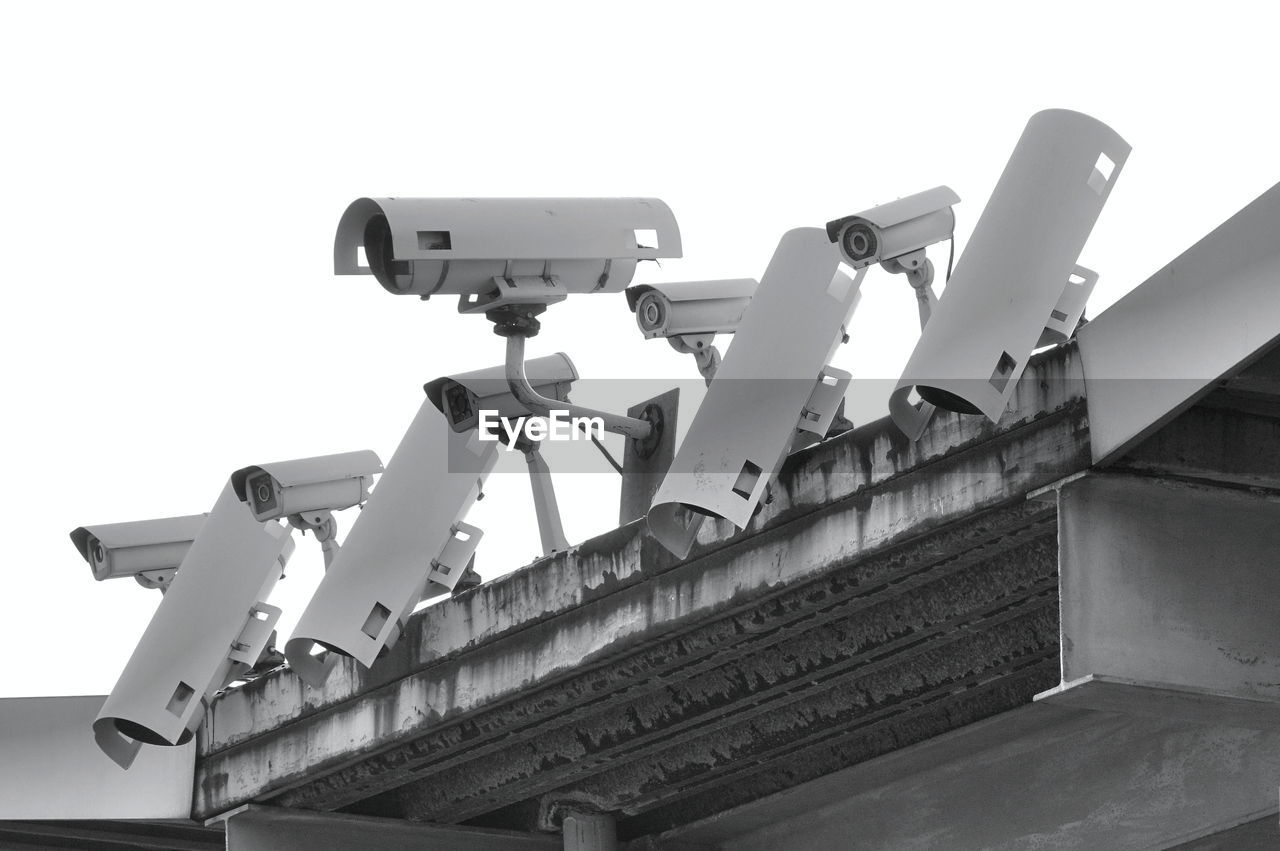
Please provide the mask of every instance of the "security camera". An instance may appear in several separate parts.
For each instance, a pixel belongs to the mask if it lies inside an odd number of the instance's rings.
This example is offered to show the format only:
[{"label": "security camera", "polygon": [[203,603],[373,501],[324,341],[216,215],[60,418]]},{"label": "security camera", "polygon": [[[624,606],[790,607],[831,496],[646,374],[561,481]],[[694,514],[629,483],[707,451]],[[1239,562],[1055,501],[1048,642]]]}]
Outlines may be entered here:
[{"label": "security camera", "polygon": [[94,723],[95,738],[103,752],[127,769],[143,744],[180,745],[190,740],[201,723],[208,698],[257,664],[268,643],[280,610],[265,603],[294,548],[288,528],[276,522],[257,522],[228,481],[196,535],[159,606]]},{"label": "security camera", "polygon": [[[538,443],[517,435],[512,423],[528,417],[534,413],[513,395],[504,365],[436,379],[423,386],[428,398],[446,417],[455,433],[476,429],[483,439],[497,439],[512,449],[520,449],[526,457],[544,556],[568,548],[548,465],[542,457]],[[568,404],[570,389],[579,376],[572,362],[564,352],[526,361],[526,379],[533,390],[548,400]]]},{"label": "security camera", "polygon": [[383,472],[382,464],[375,451],[365,450],[245,467],[232,474],[231,481],[238,498],[248,504],[255,519],[263,521],[284,517],[342,510],[361,503],[367,499],[374,475]]},{"label": "security camera", "polygon": [[[572,293],[617,292],[629,285],[639,261],[681,256],[680,232],[667,204],[653,198],[509,199],[361,198],[352,203],[341,217],[334,243],[335,274],[371,274],[390,292],[427,298],[436,294],[457,294],[459,312],[483,314],[494,323],[494,332],[507,339],[507,379],[517,400],[534,414],[545,417],[556,400],[540,394],[525,378],[524,341],[540,331],[539,313]],[[576,417],[600,417],[604,429],[643,441],[653,436],[655,425],[641,419],[573,406],[566,411]]]},{"label": "security camera", "polygon": [[726,279],[663,284],[649,284],[630,287],[625,292],[629,307],[636,316],[637,324],[646,339],[663,338],[685,335],[734,333],[759,283],[753,279]]},{"label": "security camera", "polygon": [[321,547],[326,570],[340,549],[336,539],[338,528],[332,513],[366,502],[374,475],[382,472],[382,463],[374,451],[365,450],[245,467],[232,474],[231,483],[239,499],[248,504],[255,519],[263,522],[279,518],[287,518],[289,525],[305,533],[311,530]]},{"label": "security camera", "polygon": [[735,336],[657,492],[646,519],[653,535],[678,557],[687,556],[705,516],[720,517],[744,529],[789,453],[826,435],[842,400],[850,375],[828,366],[835,350],[845,338],[845,328],[858,302],[864,268],[851,278],[840,268],[841,256],[820,228],[799,228],[783,236],[739,324]]},{"label": "security camera", "polygon": [[961,414],[983,414],[996,423],[1003,413],[1033,350],[1043,343],[1066,339],[1073,333],[1097,276],[1076,262],[1128,157],[1130,146],[1108,126],[1088,116],[1065,110],[1046,110],[1031,116],[890,399],[890,411],[896,423],[913,440],[921,435],[927,420],[909,399],[913,387],[922,401]]},{"label": "security camera", "polygon": [[648,198],[508,198],[456,199],[418,198],[359,198],[348,207],[339,223],[333,251],[336,275],[372,274],[388,292],[428,297],[438,294],[461,295],[460,311],[487,311],[502,304],[556,302],[571,293],[618,292],[631,281],[638,261],[681,256],[680,232],[672,212],[661,200]]},{"label": "security camera", "polygon": [[955,217],[952,207],[961,200],[950,187],[940,186],[874,207],[860,213],[831,221],[826,226],[828,238],[838,245],[845,262],[856,269],[906,256],[935,243],[950,239],[954,231]]},{"label": "security camera", "polygon": [[298,622],[284,650],[290,665],[310,686],[322,685],[338,654],[353,657],[368,668],[395,643],[415,605],[423,598],[451,591],[463,574],[483,533],[462,521],[497,459],[497,442],[481,440],[477,431],[455,432],[431,400],[425,400]]},{"label": "security camera", "polygon": [[700,371],[709,383],[722,359],[713,344],[715,334],[734,334],[758,285],[754,279],[726,279],[719,280],[633,286],[626,290],[628,305],[636,317],[637,324],[646,339],[665,338],[677,351],[694,355]]},{"label": "security camera", "polygon": [[[503,419],[528,417],[531,411],[513,395],[507,378],[505,364],[494,367],[438,378],[423,385],[426,395],[433,405],[443,413],[454,431],[463,432],[479,427],[480,412],[488,411]],[[526,376],[530,384],[539,394],[558,402],[568,402],[570,388],[579,376],[570,358],[564,352],[525,361]]]},{"label": "security camera", "polygon": [[71,531],[70,537],[77,550],[90,566],[96,581],[132,576],[142,587],[166,590],[208,514],[185,516],[81,527]]},{"label": "security camera", "polygon": [[940,186],[877,206],[863,212],[831,221],[826,226],[828,238],[838,246],[845,261],[856,270],[878,263],[889,273],[905,274],[917,297],[921,328],[925,325],[937,300],[931,288],[934,276],[932,262],[926,257],[925,250],[930,245],[953,238],[955,219],[953,206],[961,200],[950,187]]}]

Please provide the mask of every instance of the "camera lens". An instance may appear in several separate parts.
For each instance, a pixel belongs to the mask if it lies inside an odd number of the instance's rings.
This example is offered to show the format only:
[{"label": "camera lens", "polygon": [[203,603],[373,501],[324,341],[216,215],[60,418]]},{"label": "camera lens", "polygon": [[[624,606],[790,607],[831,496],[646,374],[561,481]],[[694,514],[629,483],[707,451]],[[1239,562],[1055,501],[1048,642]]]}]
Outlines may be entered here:
[{"label": "camera lens", "polygon": [[640,302],[637,312],[643,330],[652,331],[661,328],[666,319],[664,307],[659,298],[650,292]]},{"label": "camera lens", "polygon": [[867,259],[875,255],[878,245],[874,231],[865,224],[857,223],[847,228],[843,237],[843,246],[846,254],[852,261],[859,261]]},{"label": "camera lens", "polygon": [[451,424],[455,426],[468,421],[473,415],[469,392],[463,385],[455,383],[448,387],[445,393],[446,406]]},{"label": "camera lens", "polygon": [[275,491],[270,476],[263,474],[249,483],[249,490],[253,497],[255,513],[262,514],[276,508]]},{"label": "camera lens", "polygon": [[99,542],[95,541],[92,546],[92,557],[95,562],[101,563],[105,561],[105,553],[103,548]]}]

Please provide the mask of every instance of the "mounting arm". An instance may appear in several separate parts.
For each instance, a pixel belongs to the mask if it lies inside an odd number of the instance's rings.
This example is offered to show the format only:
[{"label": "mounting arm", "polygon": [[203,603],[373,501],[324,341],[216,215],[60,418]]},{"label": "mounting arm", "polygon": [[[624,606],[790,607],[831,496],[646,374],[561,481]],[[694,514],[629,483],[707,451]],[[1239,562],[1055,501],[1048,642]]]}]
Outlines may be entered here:
[{"label": "mounting arm", "polygon": [[572,417],[600,418],[605,430],[639,440],[649,437],[653,430],[653,425],[645,420],[607,412],[549,398],[541,395],[530,385],[525,372],[525,334],[507,333],[506,338],[506,378],[513,396],[532,413],[547,417],[552,409],[565,411]]},{"label": "mounting arm", "polygon": [[534,443],[522,448],[526,459],[544,556],[567,550],[569,546],[563,527],[549,468],[540,452],[538,444]]},{"label": "mounting arm", "polygon": [[709,386],[721,362],[721,355],[713,344],[714,334],[685,334],[667,338],[668,342],[676,351],[693,355],[700,373],[704,379],[705,383]]},{"label": "mounting arm", "polygon": [[931,261],[924,257],[924,251],[921,249],[910,254],[884,261],[880,264],[886,271],[896,274],[905,274],[910,285],[915,291],[918,303],[918,310],[921,329],[925,327],[937,302],[937,298],[931,287],[934,277],[934,269]]},{"label": "mounting arm", "polygon": [[313,532],[322,549],[324,568],[328,570],[339,551],[340,547],[336,539],[337,531],[336,521],[331,511],[313,511],[300,514],[295,514],[288,517],[289,525],[305,533],[308,529]]}]

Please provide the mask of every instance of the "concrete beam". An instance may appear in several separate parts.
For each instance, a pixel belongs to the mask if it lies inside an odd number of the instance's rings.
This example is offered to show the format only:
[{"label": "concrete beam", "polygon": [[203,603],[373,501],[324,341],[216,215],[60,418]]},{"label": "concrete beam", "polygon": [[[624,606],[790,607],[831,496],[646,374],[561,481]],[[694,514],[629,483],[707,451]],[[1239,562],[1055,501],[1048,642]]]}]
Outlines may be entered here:
[{"label": "concrete beam", "polygon": [[[1227,406],[1239,404],[1239,396],[1211,397],[1203,404],[1190,409],[1131,451],[1114,465],[1114,469],[1166,477],[1280,490],[1280,407],[1269,415],[1243,411]],[[1274,401],[1280,405],[1280,395]]]},{"label": "concrete beam", "polygon": [[1109,464],[1213,390],[1220,380],[1236,373],[1280,338],[1280,242],[1274,237],[1280,230],[1280,184],[1271,188],[1079,330],[1077,337],[1088,390],[1093,461],[1100,465]]},{"label": "concrete beam", "polygon": [[1275,848],[1280,838],[1280,821],[1275,814],[1270,814],[1178,845],[1168,851],[1270,851]]},{"label": "concrete beam", "polygon": [[[1057,488],[1062,684],[1038,696],[1038,703],[984,720],[750,802],[716,791],[720,808],[698,821],[650,808],[626,826],[650,835],[658,848],[667,839],[715,848],[840,847],[856,835],[858,848],[1025,847],[1029,844],[1075,848],[1238,847],[1220,843],[1257,840],[1261,848],[1280,843],[1276,795],[1280,780],[1280,577],[1274,566],[1280,546],[1280,497],[1268,491],[1152,477],[1175,463],[1206,481],[1249,469],[1243,458],[1275,447],[1242,445],[1207,460],[1192,453],[1206,428],[1270,429],[1253,414],[1216,408],[1194,409],[1131,456],[1149,462],[1141,474],[1092,473],[1071,477]],[[698,798],[684,790],[681,806]]]},{"label": "concrete beam", "polygon": [[[200,755],[216,753],[302,717],[346,701],[446,659],[645,581],[649,576],[672,569],[678,561],[644,533],[643,523],[633,523],[579,544],[566,553],[536,561],[458,597],[443,600],[416,615],[399,644],[370,671],[344,659],[321,689],[309,689],[287,670],[224,693],[213,703],[198,734]],[[908,442],[886,418],[794,455],[783,469],[772,497],[745,532],[739,534],[728,522],[704,522],[693,559],[844,500],[870,502],[872,489],[998,438],[1013,446],[995,445],[983,457],[993,468],[969,461],[938,469],[939,476],[959,477],[960,486],[977,479],[991,493],[1006,490],[984,479],[1003,472],[1004,456],[1034,449],[1045,455],[1043,470],[1023,469],[1017,465],[1039,465],[1039,459],[1012,457],[1010,462],[1024,479],[1085,468],[1080,449],[1088,443],[1088,426],[1083,413],[1084,384],[1077,352],[1070,344],[1035,358],[1024,374],[999,428],[980,418],[939,411],[919,441]],[[929,526],[944,508],[925,485],[917,494],[922,503],[904,518],[909,527],[886,530],[899,538],[910,534],[914,518]],[[1017,435],[1030,428],[1038,444]]]},{"label": "concrete beam", "polygon": [[[760,688],[761,680],[801,693],[826,665],[834,673],[848,667],[850,654],[875,655],[878,646],[889,652],[915,629],[923,642],[941,629],[989,593],[992,576],[1016,577],[1017,565],[1034,558],[1050,572],[1027,568],[1025,581],[1012,584],[1007,602],[1044,592],[1044,581],[1054,571],[1053,513],[1043,505],[1021,502],[971,519],[962,529],[943,530],[767,600],[647,647],[640,653],[608,664],[588,666],[568,680],[530,692],[481,716],[466,748],[454,745],[450,728],[420,738],[408,746],[279,797],[292,806],[314,805],[316,795],[366,797],[365,784],[399,786],[465,765],[483,766],[491,754],[501,783],[481,782],[482,773],[465,773],[455,800],[494,794],[501,784],[503,797],[527,780],[527,795],[569,779],[563,772],[592,770],[615,759],[629,744],[641,747],[686,723],[704,722],[726,712],[750,711],[756,690],[764,707],[785,699]],[[974,574],[951,595],[925,594],[934,584],[963,573]],[[887,615],[867,618],[861,633],[839,623],[881,606]],[[923,595],[898,608],[902,623],[891,621],[893,600],[909,593]],[[730,679],[724,675],[739,660],[752,660],[758,671],[745,667]],[[795,656],[783,666],[775,661],[783,651]],[[445,814],[421,812],[421,816],[439,821]],[[951,610],[929,602],[954,600]]]},{"label": "concrete beam", "polygon": [[[921,662],[880,671],[808,697],[786,712],[731,724],[634,763],[623,763],[588,780],[581,786],[605,801],[625,802],[623,811],[631,815],[619,826],[624,839],[654,833],[766,795],[1024,704],[1037,683],[1051,682],[1056,670],[1056,619],[1043,612],[1038,617],[1012,623],[973,642],[936,652]],[[1008,654],[1005,660],[992,661],[1002,653]]]},{"label": "concrete beam", "polygon": [[488,829],[411,823],[396,819],[373,818],[332,813],[319,813],[249,805],[225,817],[226,851],[313,851],[326,848],[376,848],[380,851],[418,851],[425,848],[447,849],[451,851],[560,851],[562,844],[560,837]]},{"label": "concrete beam", "polygon": [[[875,423],[793,457],[774,490],[775,498],[743,535],[709,522],[690,560],[677,564],[633,524],[433,607],[414,618],[397,650],[367,674],[348,664],[321,691],[308,693],[287,670],[228,693],[214,703],[201,743],[196,812],[209,816],[252,799],[327,810],[407,784],[413,777],[463,769],[464,765],[585,718],[643,702],[644,690],[698,677],[782,640],[797,625],[820,624],[874,604],[883,587],[854,577],[886,576],[895,595],[943,577],[951,564],[980,564],[1001,550],[1010,551],[1047,532],[1026,532],[1052,516],[1052,509],[1024,504],[1024,493],[1084,468],[1088,460],[1087,431],[1073,350],[1065,346],[1034,363],[1019,387],[1014,409],[1000,429],[957,416],[939,417],[923,441],[909,445],[885,422]],[[506,792],[484,805],[492,789],[486,780],[457,798],[495,809],[507,805]],[[516,763],[519,785],[542,770],[541,763]],[[521,791],[535,797],[553,788],[532,779]],[[574,778],[552,772],[547,781],[561,784]]]},{"label": "concrete beam", "polygon": [[150,849],[157,851],[220,851],[225,848],[225,834],[219,827],[203,827],[190,821],[164,820],[109,820],[64,818],[57,820],[0,820],[0,847],[8,851],[46,851],[51,848],[90,849],[97,851],[134,851]]},{"label": "concrete beam", "polygon": [[1024,849],[1030,847],[1084,849],[1154,849],[1190,842],[1260,819],[1271,825],[1270,843],[1278,841],[1276,789],[1280,783],[1280,733],[1227,727],[1211,727],[1171,720],[1036,704],[1011,711],[844,770],[658,836],[655,847],[670,839],[716,849],[841,848],[916,850],[943,848]]},{"label": "concrete beam", "polygon": [[1087,475],[1063,485],[1058,494],[1063,646],[1061,686],[1039,699],[1096,708],[1280,730],[1280,571],[1276,571],[1276,553],[1280,551],[1280,496],[1135,476]]},{"label": "concrete beam", "polygon": [[[631,813],[721,782],[743,762],[757,764],[764,753],[782,751],[899,713],[968,677],[988,676],[996,669],[1011,671],[1055,656],[1057,634],[1056,559],[1051,537],[980,566],[933,581],[869,607],[843,606],[845,616],[803,628],[783,626],[787,633],[747,654],[734,653],[703,667],[699,676],[670,677],[626,701],[541,727],[531,737],[513,736],[502,747],[448,767],[424,766],[417,779],[400,789],[406,812],[432,821],[461,822],[555,787],[557,795],[585,795],[599,807]],[[752,732],[768,729],[771,735],[756,738]]]}]

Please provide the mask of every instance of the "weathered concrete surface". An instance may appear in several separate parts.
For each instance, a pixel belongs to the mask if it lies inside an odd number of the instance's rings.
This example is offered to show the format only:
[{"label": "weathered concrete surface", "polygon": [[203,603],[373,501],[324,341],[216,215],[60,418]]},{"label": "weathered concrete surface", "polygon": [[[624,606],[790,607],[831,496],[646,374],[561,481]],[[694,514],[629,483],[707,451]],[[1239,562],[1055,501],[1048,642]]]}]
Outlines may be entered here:
[{"label": "weathered concrete surface", "polygon": [[[927,586],[918,597],[892,601],[793,638],[590,717],[580,718],[444,772],[433,772],[400,790],[406,811],[433,821],[466,821],[505,803],[514,803],[550,789],[567,800],[588,799],[604,810],[639,814],[671,799],[687,810],[690,797],[714,788],[724,801],[726,785],[739,785],[744,766],[799,775],[820,766],[820,756],[803,750],[820,743],[823,751],[855,730],[863,741],[866,728],[891,728],[906,711],[917,724],[927,708],[996,675],[1036,668],[1056,676],[1057,619],[1052,558],[1025,565],[1017,558],[972,583],[961,577]],[[1012,602],[1002,582],[1031,596]]]},{"label": "weathered concrete surface", "polygon": [[1160,849],[1219,833],[1267,815],[1272,848],[1280,844],[1280,825],[1276,821],[1276,789],[1280,779],[1280,733],[1196,724],[1036,704],[1023,707],[826,776],[783,793],[660,835],[660,839],[711,849],[750,851],[782,848],[919,850],[948,849]]},{"label": "weathered concrete surface", "polygon": [[[1060,847],[1158,847],[1222,831],[1267,812],[1280,779],[1280,733],[1261,701],[1276,699],[1274,646],[1237,653],[1271,618],[1268,600],[1250,600],[1249,578],[1276,548],[1271,514],[1280,485],[1280,353],[1262,354],[1111,465],[1107,473],[1090,472],[1090,428],[1074,346],[1042,354],[1026,373],[1000,428],[973,417],[943,416],[913,445],[882,420],[793,456],[761,512],[742,535],[726,524],[705,523],[691,558],[679,563],[633,523],[415,615],[400,645],[371,672],[347,661],[318,692],[283,670],[219,698],[201,734],[195,812],[203,818],[247,802],[521,831],[555,830],[569,811],[609,812],[630,847],[773,847],[776,842],[849,845],[841,830],[862,830],[854,847],[1021,847],[1029,836]],[[1232,588],[1215,590],[1207,567],[1224,538],[1240,538],[1248,557],[1212,567]],[[1115,524],[1136,510],[1178,540],[1161,543]],[[1094,502],[1068,522],[1055,499],[1026,497],[1045,492],[1090,494]],[[1234,713],[1224,722],[1220,697],[1233,686]],[[1162,672],[1162,683],[1134,682],[1133,671]],[[1051,692],[1062,704],[1029,706],[1034,694]],[[1113,494],[1100,479],[1140,491]],[[1063,669],[1089,679],[1061,685]],[[1070,583],[1060,574],[1064,556],[1073,565]],[[925,816],[888,818],[914,806]],[[1208,499],[1168,500],[1166,491]]]},{"label": "weathered concrete surface", "polygon": [[1063,684],[1037,697],[1045,702],[1007,712],[843,770],[815,771],[816,779],[746,803],[718,795],[719,810],[698,820],[658,820],[655,809],[632,821],[656,848],[673,841],[708,848],[1162,848],[1184,843],[1189,847],[1280,847],[1276,792],[1280,784],[1280,638],[1280,581],[1275,554],[1280,548],[1280,491],[1276,487],[1280,387],[1255,368],[1232,378],[1104,472],[1087,472],[1058,483],[1049,499],[1057,506]]},{"label": "weathered concrete surface", "polygon": [[[1224,393],[1206,400],[1210,405],[1197,406],[1182,414],[1167,427],[1154,435],[1115,465],[1114,469],[1178,479],[1198,480],[1280,490],[1280,413],[1280,409],[1267,415],[1225,407],[1227,403],[1240,404],[1240,397]],[[1256,397],[1252,397],[1250,407],[1257,408]]]},{"label": "weathered concrete surface", "polygon": [[1169,851],[1272,851],[1280,841],[1280,819],[1274,813],[1226,829],[1176,846]]},{"label": "weathered concrete surface", "polygon": [[1271,726],[1280,730],[1280,567],[1280,498],[1239,489],[1106,473],[1073,480],[1059,491],[1060,574],[1063,618],[1063,679],[1068,683],[1090,675],[1156,684],[1270,704],[1276,718]]},{"label": "weathered concrete surface", "polygon": [[[1115,462],[1102,477],[1090,472],[1090,429],[1073,346],[1040,355],[1019,385],[1013,409],[997,429],[976,418],[939,417],[919,443],[906,443],[886,421],[870,424],[792,457],[762,512],[741,535],[726,524],[706,523],[690,559],[678,563],[634,523],[425,610],[414,618],[400,645],[371,672],[346,662],[322,690],[310,691],[285,670],[220,697],[201,735],[195,815],[206,817],[247,802],[525,831],[555,830],[567,811],[612,812],[621,840],[732,847],[778,833],[778,800],[815,815],[813,790],[853,771],[860,780],[831,799],[847,813],[832,824],[873,826],[860,847],[911,847],[910,841],[1018,843],[1029,834],[1066,847],[1085,847],[1115,828],[1170,844],[1225,829],[1260,814],[1280,781],[1280,734],[1254,702],[1276,697],[1271,673],[1237,694],[1232,724],[1178,670],[1161,643],[1191,641],[1201,674],[1262,670],[1245,655],[1221,666],[1199,621],[1224,607],[1250,611],[1246,576],[1274,550],[1269,513],[1280,490],[1280,354],[1262,356]],[[966,794],[990,800],[992,787],[1010,796],[994,826],[940,818],[934,832],[876,821],[893,789],[951,815]],[[1211,505],[1157,499],[1144,515],[1187,537],[1175,559],[1185,583],[1166,581],[1151,541],[1107,524],[1143,497],[1168,490],[1210,494]],[[1026,497],[1052,485],[1067,493],[1097,490],[1096,479],[1128,482],[1142,494],[1095,494],[1094,525],[1061,532],[1058,502]],[[1251,558],[1213,568],[1232,578],[1235,603],[1222,603],[1193,567],[1211,561],[1205,529],[1244,541]],[[1088,647],[1059,646],[1066,639],[1125,634],[1087,659],[1107,669],[1074,693],[1060,685],[1062,670],[1084,671]],[[1124,631],[1125,613],[1148,606],[1136,620],[1160,625],[1162,610],[1188,627],[1144,644]],[[1140,683],[1145,702],[1132,699],[1134,667],[1166,673],[1178,695]],[[1045,802],[1045,789],[1063,786],[1054,771],[1096,791]],[[1100,573],[1092,568],[1116,543],[1133,550]],[[1248,639],[1268,617],[1245,614],[1234,624]],[[974,764],[1009,774],[1010,781],[965,776]],[[1052,690],[1065,705],[1027,707],[1034,695]],[[1076,567],[1064,593],[1060,546]],[[941,775],[925,770],[952,757],[959,762]],[[1108,580],[1081,597],[1092,573]],[[1080,747],[1062,754],[1059,737]]]},{"label": "weathered concrete surface", "polygon": [[1223,378],[1196,406],[1185,411],[1118,460],[1110,469],[1160,477],[1275,490],[1280,489],[1280,345],[1261,352],[1240,373]]},{"label": "weathered concrete surface", "polygon": [[152,849],[159,851],[224,851],[226,844],[225,832],[219,827],[205,827],[173,821],[71,819],[34,821],[0,820],[0,847],[9,851],[37,851],[44,849]]},{"label": "weathered concrete surface", "polygon": [[561,851],[562,842],[555,836],[477,828],[420,824],[397,819],[373,818],[334,813],[319,813],[289,809],[251,805],[237,811],[224,821],[227,851],[317,851],[321,849],[350,849],[375,848],[379,851],[418,851],[425,848],[452,851]]},{"label": "weathered concrete surface", "polygon": [[[736,536],[730,523],[706,522],[690,560],[845,499],[870,508],[871,488],[888,486],[911,473],[911,488],[894,488],[897,503],[859,522],[889,519],[898,525],[880,523],[866,533],[893,538],[937,524],[945,508],[941,500],[980,502],[1017,493],[1022,480],[1003,488],[1005,457],[1012,450],[1011,471],[1024,480],[1036,472],[1019,469],[1019,456],[1037,450],[1051,457],[1050,467],[1072,469],[1081,443],[1087,439],[1082,407],[1083,386],[1073,348],[1066,347],[1036,361],[1021,381],[1010,411],[998,430],[979,418],[940,413],[920,441],[911,444],[883,420],[798,454],[787,464],[773,497],[745,533]],[[305,689],[299,680],[285,672],[223,695],[214,706],[200,732],[203,754],[221,750],[306,714],[337,704],[402,677],[407,673],[639,583],[676,565],[673,556],[642,533],[642,525],[631,524],[583,543],[567,553],[531,564],[464,596],[439,603],[422,614],[390,656],[369,672],[347,659],[320,690]],[[1007,442],[939,469],[927,469],[998,437]],[[959,480],[933,494],[933,480],[952,472]],[[902,499],[916,496],[922,503],[903,512]]]},{"label": "weathered concrete surface", "polygon": [[679,564],[632,524],[416,615],[399,646],[368,673],[347,662],[318,693],[285,670],[216,700],[201,736],[195,815],[206,817],[251,800],[321,810],[359,804],[359,810],[428,820],[529,828],[554,822],[560,801],[582,801],[622,813],[618,829],[625,839],[687,822],[1018,706],[1059,679],[1054,507],[1024,500],[1026,494],[1088,466],[1088,432],[1074,348],[1067,346],[1039,358],[1025,376],[999,429],[975,418],[942,415],[919,443],[909,444],[885,421],[870,424],[791,458],[763,511],[741,536],[725,524],[707,523],[690,558]]}]

